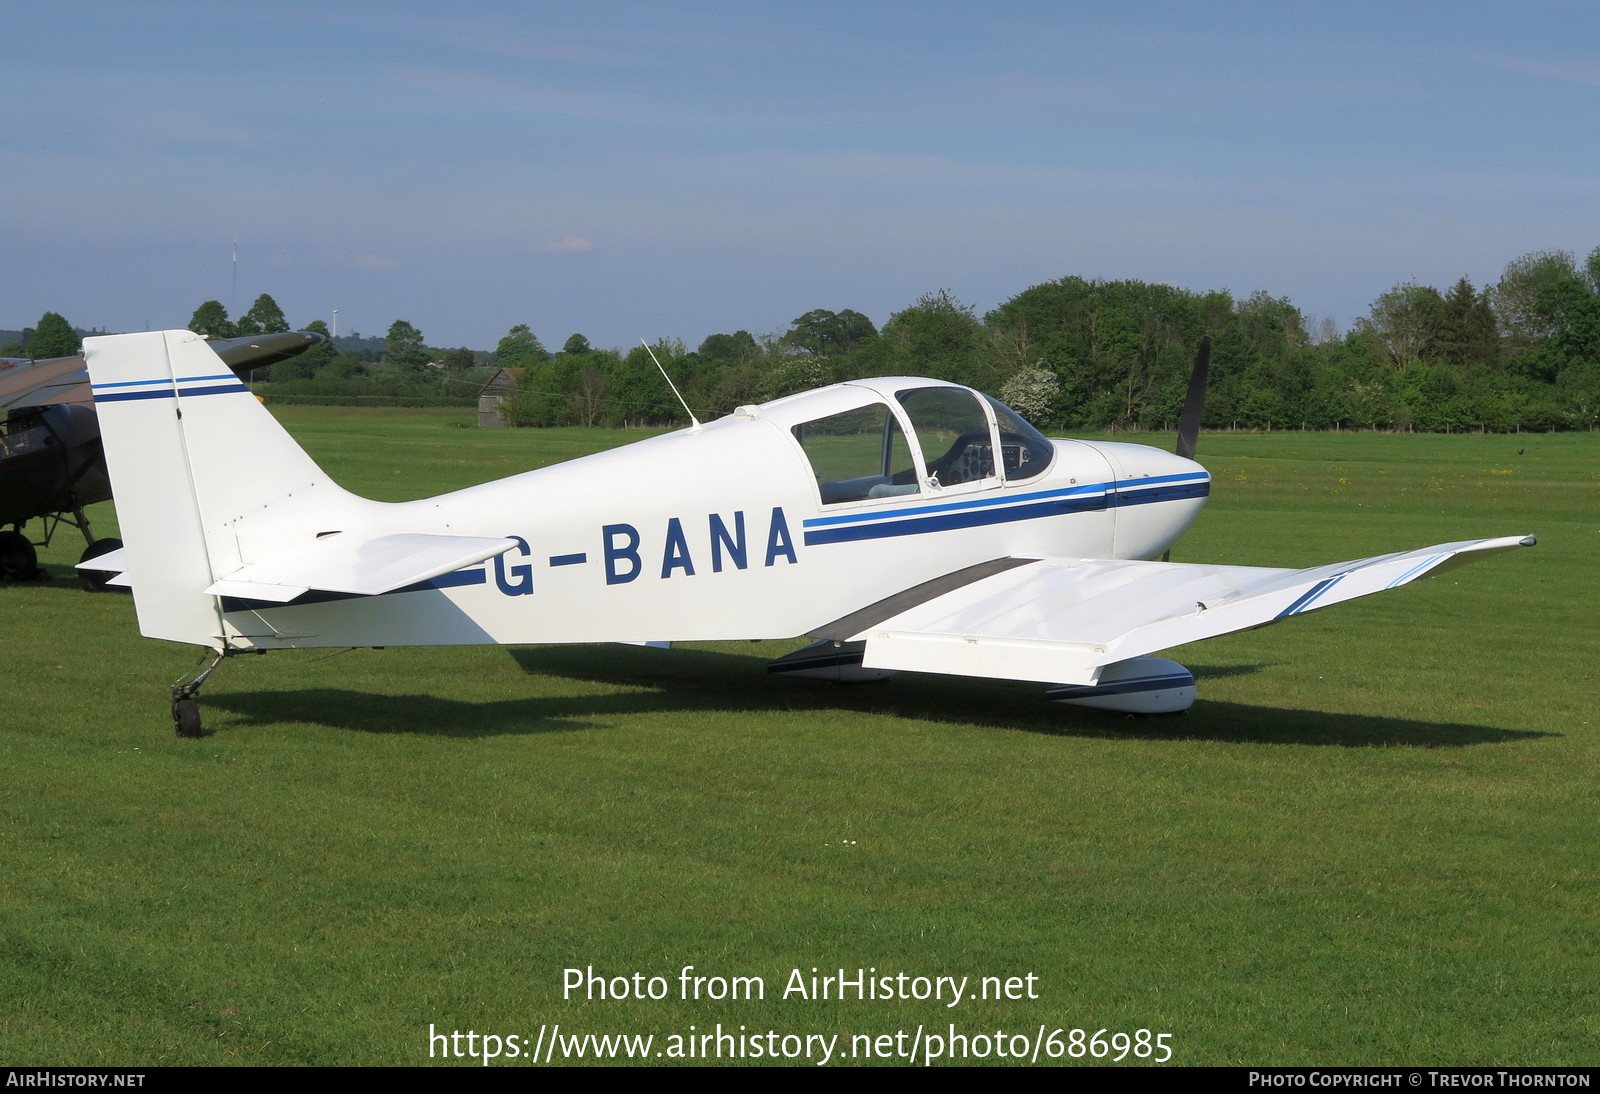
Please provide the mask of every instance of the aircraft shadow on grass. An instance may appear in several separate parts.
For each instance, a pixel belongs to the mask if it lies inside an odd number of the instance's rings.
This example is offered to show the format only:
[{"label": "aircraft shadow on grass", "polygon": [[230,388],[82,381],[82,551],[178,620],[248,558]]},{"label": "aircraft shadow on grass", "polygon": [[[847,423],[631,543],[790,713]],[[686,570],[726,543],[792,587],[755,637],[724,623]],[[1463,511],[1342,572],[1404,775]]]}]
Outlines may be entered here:
[{"label": "aircraft shadow on grass", "polygon": [[[1038,685],[912,674],[877,683],[841,684],[771,675],[765,669],[771,653],[755,656],[694,649],[664,650],[588,645],[515,648],[507,651],[525,673],[601,685],[609,690],[583,695],[525,697],[482,702],[446,699],[424,695],[384,695],[339,688],[314,688],[285,692],[218,691],[210,702],[245,719],[246,725],[303,721],[357,732],[426,734],[469,738],[613,728],[629,717],[667,713],[791,714],[810,710],[882,715],[942,723],[968,723],[1053,736],[1319,745],[1341,747],[1455,747],[1553,736],[1546,732],[1201,701],[1187,715],[1138,718],[1072,708],[1044,701]],[[1196,666],[1197,678],[1255,674],[1268,664]]]},{"label": "aircraft shadow on grass", "polygon": [[[847,711],[937,722],[960,722],[1055,736],[1324,745],[1342,747],[1451,747],[1559,736],[1545,732],[1256,706],[1202,699],[1185,715],[1136,718],[1045,702],[1040,685],[970,678],[907,674],[878,683],[840,684],[768,674],[765,666],[774,654],[744,655],[682,647],[668,651],[613,645],[511,647],[507,652],[526,673],[627,689],[575,696],[529,696],[502,701],[472,702],[421,695],[384,695],[342,688],[310,688],[293,691],[218,691],[210,701],[253,724],[307,722],[360,732],[401,732],[470,738],[611,728],[628,716],[674,712],[744,712]],[[1254,674],[1273,667],[1273,663],[1193,665],[1199,681]],[[84,596],[72,567],[49,565],[53,588],[71,596]],[[113,602],[129,599],[111,589]]]}]

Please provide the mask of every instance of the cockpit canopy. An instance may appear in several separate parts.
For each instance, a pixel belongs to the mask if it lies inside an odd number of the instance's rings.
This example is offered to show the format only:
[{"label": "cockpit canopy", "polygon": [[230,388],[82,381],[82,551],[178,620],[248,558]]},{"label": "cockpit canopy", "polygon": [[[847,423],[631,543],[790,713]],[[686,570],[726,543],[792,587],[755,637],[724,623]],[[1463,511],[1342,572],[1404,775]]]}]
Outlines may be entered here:
[{"label": "cockpit canopy", "polygon": [[1054,445],[1008,406],[967,388],[926,379],[886,378],[853,382],[781,400],[761,408],[762,415],[787,426],[810,462],[823,505],[932,493],[969,492],[1034,478],[1047,470],[1055,453]]}]

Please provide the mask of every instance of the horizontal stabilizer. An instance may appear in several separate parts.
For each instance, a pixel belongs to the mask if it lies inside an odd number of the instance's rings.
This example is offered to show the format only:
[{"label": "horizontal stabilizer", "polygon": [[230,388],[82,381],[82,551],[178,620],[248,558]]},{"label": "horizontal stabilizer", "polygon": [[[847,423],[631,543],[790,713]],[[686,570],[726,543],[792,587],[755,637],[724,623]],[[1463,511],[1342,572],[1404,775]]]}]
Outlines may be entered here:
[{"label": "horizontal stabilizer", "polygon": [[126,548],[118,548],[76,563],[74,568],[89,574],[106,574],[111,575],[99,584],[120,588],[131,588],[131,581],[127,573]]},{"label": "horizontal stabilizer", "polygon": [[337,532],[255,562],[224,576],[205,590],[207,594],[287,603],[310,590],[359,595],[375,595],[403,588],[481,562],[517,547],[513,539],[412,533],[365,536],[350,532]]},{"label": "horizontal stabilizer", "polygon": [[120,574],[127,570],[127,555],[126,548],[118,548],[84,560],[74,565],[76,569],[95,572],[115,573]]},{"label": "horizontal stabilizer", "polygon": [[1497,551],[1534,544],[1531,536],[1459,542],[1303,570],[1112,560],[1048,558],[974,582],[887,619],[852,637],[866,640],[864,666],[886,668],[1066,684],[1095,684],[1106,665],[1202,639],[1266,625],[1304,612],[1395,587]]}]

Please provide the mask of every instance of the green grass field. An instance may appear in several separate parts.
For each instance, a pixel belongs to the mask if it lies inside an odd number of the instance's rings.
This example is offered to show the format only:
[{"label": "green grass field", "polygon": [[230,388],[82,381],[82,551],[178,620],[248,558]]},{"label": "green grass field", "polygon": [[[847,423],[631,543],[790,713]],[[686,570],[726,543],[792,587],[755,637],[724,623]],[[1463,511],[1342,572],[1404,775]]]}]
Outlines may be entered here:
[{"label": "green grass field", "polygon": [[[767,676],[764,663],[798,643],[304,652],[231,660],[204,691],[208,738],[175,740],[164,694],[197,651],[137,637],[130,598],[79,591],[68,569],[82,545],[64,533],[44,556],[56,581],[4,588],[4,842],[0,846],[0,1060],[12,1065],[427,1064],[429,1028],[534,1038],[545,1023],[569,1033],[682,1035],[722,1027],[764,1034],[1027,1033],[1065,1029],[1166,1033],[1176,1064],[1594,1064],[1600,1025],[1597,816],[1596,551],[1600,546],[1600,436],[1219,435],[1201,437],[1214,498],[1174,559],[1304,566],[1465,538],[1537,533],[1541,544],[1389,593],[1172,653],[1200,677],[1201,701],[1184,717],[1131,721],[1044,704],[1037,686],[909,676],[855,689]],[[343,485],[387,500],[431,494],[641,437],[592,430],[476,431],[463,411],[354,411],[301,407],[280,417]],[[782,998],[792,969],[981,978],[1035,975],[1034,998],[942,1002]],[[606,976],[663,976],[671,995],[660,1001],[562,999],[563,969],[592,967]],[[764,1000],[679,1000],[679,969],[764,979]]]}]

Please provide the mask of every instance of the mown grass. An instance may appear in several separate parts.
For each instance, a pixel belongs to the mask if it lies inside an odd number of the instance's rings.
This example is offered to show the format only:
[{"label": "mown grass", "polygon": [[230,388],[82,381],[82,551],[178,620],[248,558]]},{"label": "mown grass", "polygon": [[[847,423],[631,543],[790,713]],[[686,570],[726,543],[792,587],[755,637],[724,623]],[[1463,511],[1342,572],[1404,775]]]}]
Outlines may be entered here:
[{"label": "mown grass", "polygon": [[[45,555],[58,581],[0,590],[6,625],[0,928],[0,1055],[13,1064],[428,1063],[428,1024],[447,1030],[682,1033],[716,1025],[804,1033],[1101,1028],[1170,1032],[1179,1064],[1591,1063],[1600,1022],[1594,882],[1596,735],[1594,550],[1600,540],[1600,440],[1590,435],[1492,437],[1207,434],[1201,447],[1217,488],[1176,559],[1298,566],[1483,535],[1539,533],[1541,544],[1378,597],[1177,651],[1201,679],[1201,702],[1184,718],[1127,721],[1046,705],[1032,686],[909,676],[853,689],[768,677],[764,662],[795,644],[706,644],[666,651],[607,646],[281,653],[229,663],[204,692],[208,738],[172,739],[163,691],[195,653],[137,637],[128,598],[77,591],[66,568],[81,545],[64,538]],[[640,436],[579,430],[476,432],[464,412],[285,409],[283,420],[347,487],[396,500],[496,477]],[[962,1003],[778,999],[791,968],[979,976],[1037,974],[1039,999]],[[562,969],[589,966],[607,975],[700,973],[765,977],[763,1002],[562,1000]]]}]

